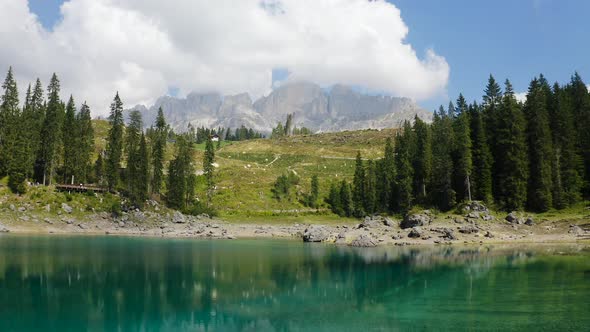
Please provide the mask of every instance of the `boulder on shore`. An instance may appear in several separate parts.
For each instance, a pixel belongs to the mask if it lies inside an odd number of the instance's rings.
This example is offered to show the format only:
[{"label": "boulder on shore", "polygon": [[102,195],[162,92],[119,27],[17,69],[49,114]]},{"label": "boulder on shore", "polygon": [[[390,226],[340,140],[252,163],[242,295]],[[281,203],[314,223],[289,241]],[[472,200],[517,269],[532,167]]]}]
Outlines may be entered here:
[{"label": "boulder on shore", "polygon": [[361,234],[350,243],[350,246],[357,247],[373,247],[377,245],[376,241],[374,239],[369,236],[365,234]]},{"label": "boulder on shore", "polygon": [[425,214],[411,214],[409,215],[408,215],[401,221],[400,226],[403,229],[411,228],[421,226],[427,226],[431,221],[431,217]]},{"label": "boulder on shore", "polygon": [[516,212],[512,211],[514,212],[509,213],[505,218],[506,221],[512,224],[523,224],[524,222],[524,220],[517,215]]},{"label": "boulder on shore", "polygon": [[409,233],[408,232],[408,237],[413,238],[418,238],[422,237],[422,230],[418,227],[413,227]]},{"label": "boulder on shore", "polygon": [[72,207],[65,203],[62,203],[61,205],[61,209],[65,212],[69,214],[71,214],[73,210]]},{"label": "boulder on shore", "polygon": [[322,242],[328,239],[330,233],[325,227],[321,226],[309,226],[309,227],[305,229],[302,237],[304,242]]},{"label": "boulder on shore", "polygon": [[0,233],[7,233],[11,231],[7,228],[7,227],[2,224],[0,224]]}]

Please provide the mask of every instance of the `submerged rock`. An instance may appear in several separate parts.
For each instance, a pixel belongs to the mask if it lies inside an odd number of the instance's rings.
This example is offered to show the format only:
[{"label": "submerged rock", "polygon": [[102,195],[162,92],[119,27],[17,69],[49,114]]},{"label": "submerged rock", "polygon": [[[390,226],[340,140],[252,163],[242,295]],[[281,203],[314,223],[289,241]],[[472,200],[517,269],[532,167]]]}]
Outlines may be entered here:
[{"label": "submerged rock", "polygon": [[425,214],[410,214],[405,217],[402,221],[400,225],[401,228],[404,229],[416,227],[421,226],[425,226],[431,223],[431,217]]}]

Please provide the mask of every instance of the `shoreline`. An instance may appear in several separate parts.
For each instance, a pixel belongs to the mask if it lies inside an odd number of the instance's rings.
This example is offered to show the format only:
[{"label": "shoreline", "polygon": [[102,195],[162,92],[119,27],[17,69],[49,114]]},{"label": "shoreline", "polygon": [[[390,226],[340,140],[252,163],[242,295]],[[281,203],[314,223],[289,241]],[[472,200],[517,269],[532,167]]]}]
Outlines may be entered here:
[{"label": "shoreline", "polygon": [[244,222],[230,222],[215,218],[183,216],[174,216],[168,221],[155,223],[147,221],[141,222],[130,218],[124,221],[104,214],[96,214],[79,218],[65,216],[58,220],[33,218],[27,221],[16,218],[0,220],[0,232],[22,235],[78,235],[101,236],[119,236],[192,239],[253,239],[279,239],[308,242],[326,243],[359,247],[422,245],[509,244],[590,243],[590,223],[585,219],[553,221],[542,221],[533,225],[513,224],[503,221],[459,221],[446,218],[433,220],[424,225],[401,229],[399,222],[393,222],[388,218],[367,218],[357,224],[314,224],[305,222],[284,224],[277,222],[270,224],[255,224]]}]

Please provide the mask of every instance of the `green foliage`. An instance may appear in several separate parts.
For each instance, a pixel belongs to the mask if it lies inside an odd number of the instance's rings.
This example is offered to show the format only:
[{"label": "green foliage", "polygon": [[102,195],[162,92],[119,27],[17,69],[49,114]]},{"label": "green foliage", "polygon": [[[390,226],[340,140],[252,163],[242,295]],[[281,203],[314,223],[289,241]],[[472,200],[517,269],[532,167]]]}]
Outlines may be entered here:
[{"label": "green foliage", "polygon": [[317,174],[314,174],[311,179],[311,181],[310,185],[311,189],[309,194],[306,198],[306,202],[305,202],[307,206],[313,208],[317,208],[318,206],[319,192],[319,180]]},{"label": "green foliage", "polygon": [[123,103],[122,103],[118,93],[117,93],[112,103],[109,118],[110,127],[107,140],[105,171],[106,179],[109,190],[113,190],[118,186],[119,178],[120,178],[119,171],[121,164],[123,149],[123,132],[124,128],[123,111]]},{"label": "green foliage", "polygon": [[298,185],[300,179],[296,174],[292,172],[288,172],[287,174],[283,174],[278,177],[274,183],[272,189],[273,197],[279,201],[288,201],[292,199],[291,191],[292,187]]},{"label": "green foliage", "polygon": [[467,103],[461,93],[457,101],[457,115],[453,122],[454,137],[455,141],[453,145],[453,151],[455,190],[458,200],[471,200],[471,195],[470,186],[471,188],[470,178],[472,170],[472,146],[470,130],[470,122]]},{"label": "green foliage", "polygon": [[473,164],[473,175],[471,183],[473,198],[488,203],[493,202],[492,193],[492,165],[493,159],[489,147],[483,120],[483,115],[479,106],[475,103],[470,107],[471,129],[472,150]]},{"label": "green foliage", "polygon": [[360,151],[358,150],[355,163],[355,170],[353,180],[352,199],[354,207],[354,217],[361,217],[366,214],[365,207],[365,192],[366,188],[365,184],[366,180],[365,168],[363,162]]},{"label": "green foliage", "polygon": [[396,155],[395,164],[396,168],[395,191],[395,211],[403,213],[407,212],[411,208],[413,198],[412,193],[413,175],[414,171],[411,164],[411,160],[412,152],[414,148],[415,140],[410,123],[407,120],[404,124],[402,133],[396,136],[395,145],[395,151]]},{"label": "green foliage", "polygon": [[166,200],[168,206],[175,209],[184,210],[193,203],[193,197],[186,193],[193,193],[194,189],[189,186],[194,186],[194,181],[189,180],[194,173],[193,156],[193,144],[188,134],[184,135],[178,135],[176,143],[176,154],[174,160],[171,161],[169,165],[167,186],[168,190]]},{"label": "green foliage", "polygon": [[414,119],[414,123],[413,130],[416,141],[415,145],[416,145],[412,158],[412,166],[414,170],[414,180],[413,182],[414,188],[413,192],[417,202],[420,204],[426,203],[427,197],[427,190],[432,170],[432,148],[430,127],[416,115]]},{"label": "green foliage", "polygon": [[160,193],[163,179],[163,172],[167,132],[167,127],[161,106],[158,110],[155,126],[155,130],[152,142],[152,183],[151,187],[152,193],[158,194]]},{"label": "green foliage", "polygon": [[367,214],[371,215],[376,212],[376,204],[377,200],[376,198],[377,182],[377,178],[375,162],[372,160],[368,160],[366,167],[365,185],[364,194],[364,210]]},{"label": "green foliage", "polygon": [[207,205],[210,205],[215,187],[214,178],[214,170],[215,150],[210,136],[206,142],[205,151],[203,161],[203,170],[206,181],[207,187],[206,189],[207,193]]},{"label": "green foliage", "polygon": [[456,204],[456,194],[452,185],[453,165],[451,155],[454,139],[452,127],[452,120],[447,114],[441,106],[439,112],[434,114],[434,118],[432,126],[433,146],[432,145],[433,155],[433,167],[431,183],[431,203],[441,211],[448,211]]}]

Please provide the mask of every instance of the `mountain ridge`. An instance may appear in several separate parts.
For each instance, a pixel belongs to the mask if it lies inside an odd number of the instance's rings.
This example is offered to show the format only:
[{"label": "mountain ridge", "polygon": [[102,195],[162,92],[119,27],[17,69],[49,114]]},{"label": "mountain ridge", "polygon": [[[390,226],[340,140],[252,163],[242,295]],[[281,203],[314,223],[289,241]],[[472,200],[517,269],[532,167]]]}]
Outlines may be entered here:
[{"label": "mountain ridge", "polygon": [[242,93],[224,96],[218,93],[203,93],[191,92],[184,98],[165,96],[159,97],[152,106],[138,105],[125,111],[138,110],[142,115],[146,126],[150,126],[155,120],[158,108],[162,107],[167,121],[174,130],[180,132],[186,130],[189,124],[196,127],[218,128],[216,127],[236,128],[242,125],[267,134],[280,122],[284,122],[288,114],[293,114],[294,124],[299,127],[306,127],[315,132],[331,132],[347,130],[397,128],[405,120],[411,120],[416,115],[430,123],[433,114],[421,108],[410,98],[363,94],[346,85],[337,84],[328,89],[323,89],[319,85],[308,82],[295,82],[282,85],[274,89],[270,94],[253,101],[248,93]]}]

